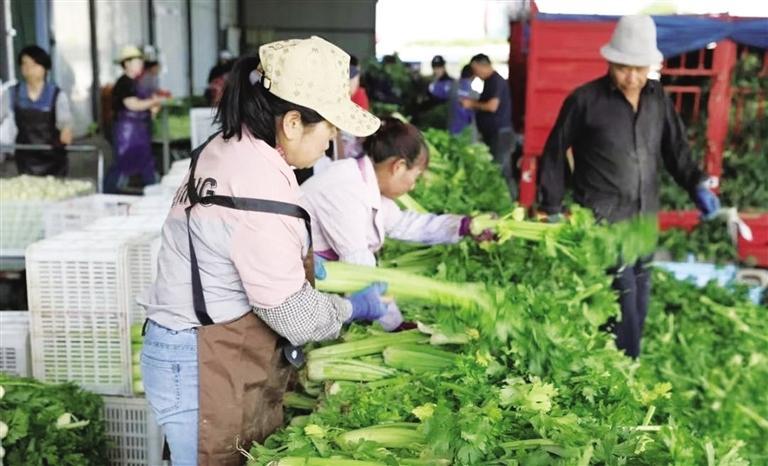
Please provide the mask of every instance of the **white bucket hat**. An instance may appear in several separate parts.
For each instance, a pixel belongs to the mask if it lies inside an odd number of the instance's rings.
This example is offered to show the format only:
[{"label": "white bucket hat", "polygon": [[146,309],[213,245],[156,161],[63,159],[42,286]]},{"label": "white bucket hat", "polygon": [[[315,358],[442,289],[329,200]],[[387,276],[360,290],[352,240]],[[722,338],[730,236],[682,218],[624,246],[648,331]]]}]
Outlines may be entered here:
[{"label": "white bucket hat", "polygon": [[609,43],[604,45],[600,50],[601,55],[608,61],[613,63],[634,66],[647,66],[660,65],[664,57],[657,47],[657,37],[655,24],[652,18],[646,15],[631,15],[620,18]]},{"label": "white bucket hat", "polygon": [[137,47],[133,45],[127,45],[122,48],[119,57],[114,63],[120,64],[128,60],[136,58],[144,58],[141,50]]},{"label": "white bucket hat", "polygon": [[285,100],[314,110],[336,127],[355,136],[362,137],[372,134],[380,127],[380,120],[351,101],[349,90],[349,70],[350,56],[337,46],[317,36],[306,39],[296,39],[274,42],[261,46],[259,52],[261,63],[263,85],[272,94]]}]

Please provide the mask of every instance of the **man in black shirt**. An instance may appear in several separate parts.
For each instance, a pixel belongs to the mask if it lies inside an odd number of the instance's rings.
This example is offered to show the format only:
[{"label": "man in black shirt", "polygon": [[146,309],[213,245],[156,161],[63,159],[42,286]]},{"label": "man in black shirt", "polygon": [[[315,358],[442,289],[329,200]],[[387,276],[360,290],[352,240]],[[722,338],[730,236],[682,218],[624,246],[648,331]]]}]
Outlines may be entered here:
[{"label": "man in black shirt", "polygon": [[[719,208],[719,201],[711,189],[717,182],[709,179],[692,159],[684,126],[659,82],[647,79],[650,66],[660,64],[664,58],[657,49],[655,24],[649,16],[626,16],[619,21],[610,43],[601,48],[601,54],[609,63],[608,74],[576,89],[566,99],[545,146],[540,162],[539,195],[540,208],[551,216],[561,214],[568,168],[565,155],[568,148],[573,150],[574,166],[572,175],[573,197],[576,202],[593,210],[597,219],[615,222],[641,214],[655,214],[659,208],[658,166],[661,162],[678,184],[688,192],[705,219],[713,217]],[[650,293],[650,276],[646,259],[617,269],[614,287],[618,291],[622,312],[622,320],[614,325],[617,346],[633,357],[637,357]]]},{"label": "man in black shirt", "polygon": [[481,78],[484,82],[483,92],[478,100],[462,99],[463,108],[475,110],[476,114],[476,123],[483,140],[488,146],[495,160],[501,167],[502,173],[509,185],[510,193],[514,200],[517,196],[516,182],[513,178],[512,162],[511,158],[515,145],[515,138],[512,126],[512,119],[511,115],[512,105],[509,87],[506,80],[495,71],[488,56],[483,54],[477,54],[470,61],[470,65],[475,76]]}]

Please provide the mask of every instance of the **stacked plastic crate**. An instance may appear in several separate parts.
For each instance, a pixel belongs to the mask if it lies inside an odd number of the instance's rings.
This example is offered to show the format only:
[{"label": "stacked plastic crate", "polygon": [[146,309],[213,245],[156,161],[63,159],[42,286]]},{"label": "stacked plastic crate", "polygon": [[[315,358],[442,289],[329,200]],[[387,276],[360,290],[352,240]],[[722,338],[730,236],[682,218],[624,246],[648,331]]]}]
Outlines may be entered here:
[{"label": "stacked plastic crate", "polygon": [[46,207],[43,214],[45,237],[48,238],[66,231],[78,230],[88,225],[97,219],[109,216],[127,216],[131,205],[143,199],[137,196],[100,194],[86,196],[57,202]]},{"label": "stacked plastic crate", "polygon": [[31,376],[30,346],[29,331],[29,313],[26,311],[0,311],[0,372],[18,376],[27,377]]},{"label": "stacked plastic crate", "polygon": [[131,328],[144,320],[144,311],[136,302],[136,296],[150,285],[155,276],[161,221],[156,218],[108,217],[96,221],[82,230],[66,232],[33,244],[26,250],[26,260],[31,342],[32,373],[35,378],[50,382],[72,381],[93,392],[104,395],[107,432],[113,444],[110,454],[111,464],[123,466],[159,466],[162,438],[144,398],[135,396],[133,375],[134,357],[131,341]]}]

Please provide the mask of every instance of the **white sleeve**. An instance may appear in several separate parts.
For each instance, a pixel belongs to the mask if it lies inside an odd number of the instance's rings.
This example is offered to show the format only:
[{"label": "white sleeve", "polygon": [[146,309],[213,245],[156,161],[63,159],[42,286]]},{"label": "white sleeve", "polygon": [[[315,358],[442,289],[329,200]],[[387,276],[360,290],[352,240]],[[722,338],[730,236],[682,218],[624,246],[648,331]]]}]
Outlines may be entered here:
[{"label": "white sleeve", "polygon": [[6,118],[13,116],[13,104],[12,102],[14,85],[9,87],[0,87],[0,123],[4,122]]},{"label": "white sleeve", "polygon": [[321,232],[331,248],[339,257],[340,261],[359,265],[376,266],[376,259],[374,253],[370,250],[367,238],[368,227],[366,223],[371,215],[368,206],[359,198],[359,194],[338,191],[338,196],[331,197],[321,193],[319,202],[315,202],[315,214],[312,221]]},{"label": "white sleeve", "polygon": [[459,230],[463,216],[449,214],[439,215],[428,213],[419,213],[411,211],[403,211],[391,199],[382,198],[382,207],[385,223],[385,230],[387,235],[395,239],[426,244],[438,244],[455,243],[460,240]]},{"label": "white sleeve", "polygon": [[59,90],[56,101],[56,125],[57,129],[61,130],[69,128],[70,130],[72,127],[72,121],[73,119],[69,100],[63,90]]}]

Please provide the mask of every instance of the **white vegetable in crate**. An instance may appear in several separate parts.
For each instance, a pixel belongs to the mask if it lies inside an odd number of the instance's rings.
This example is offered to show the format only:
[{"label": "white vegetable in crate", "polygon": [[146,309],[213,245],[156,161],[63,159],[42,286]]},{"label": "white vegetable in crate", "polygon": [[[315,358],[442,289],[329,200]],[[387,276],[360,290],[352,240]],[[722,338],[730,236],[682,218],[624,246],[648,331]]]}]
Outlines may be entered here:
[{"label": "white vegetable in crate", "polygon": [[56,200],[74,196],[92,190],[93,186],[90,181],[82,180],[64,180],[50,176],[42,177],[26,175],[21,175],[3,180],[3,188],[0,192],[0,202],[19,200]]}]

